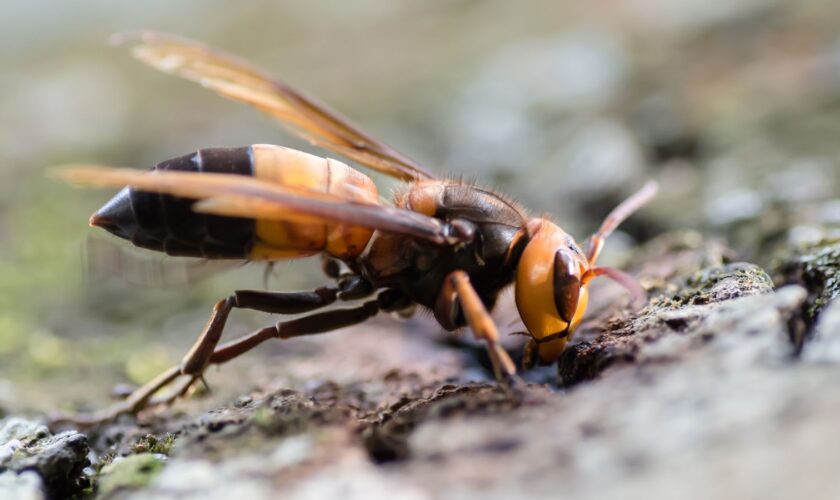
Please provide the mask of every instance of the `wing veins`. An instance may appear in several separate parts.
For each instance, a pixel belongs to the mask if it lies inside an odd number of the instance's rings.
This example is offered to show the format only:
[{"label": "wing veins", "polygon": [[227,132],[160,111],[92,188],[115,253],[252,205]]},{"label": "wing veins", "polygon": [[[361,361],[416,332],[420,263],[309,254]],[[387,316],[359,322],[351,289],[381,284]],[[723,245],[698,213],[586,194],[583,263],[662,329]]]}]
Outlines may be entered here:
[{"label": "wing veins", "polygon": [[398,151],[368,134],[344,116],[286,83],[272,78],[265,72],[236,56],[185,38],[149,32],[121,35],[120,42],[130,38],[139,39],[133,50],[135,57],[158,70],[177,75],[200,84],[226,97],[249,104],[274,117],[293,132],[317,146],[332,150],[373,169],[404,180],[414,180],[435,177],[428,170]]}]

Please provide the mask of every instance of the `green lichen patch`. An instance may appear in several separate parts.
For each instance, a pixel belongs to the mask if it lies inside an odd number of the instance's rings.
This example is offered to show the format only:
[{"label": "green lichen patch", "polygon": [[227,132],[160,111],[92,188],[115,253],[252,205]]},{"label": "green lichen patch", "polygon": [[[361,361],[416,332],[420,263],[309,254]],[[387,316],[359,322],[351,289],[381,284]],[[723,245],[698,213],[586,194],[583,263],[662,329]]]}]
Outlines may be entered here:
[{"label": "green lichen patch", "polygon": [[169,433],[167,433],[161,437],[151,434],[145,435],[131,446],[132,452],[139,454],[142,453],[150,453],[164,455],[170,455],[172,447],[176,439],[176,435]]},{"label": "green lichen patch", "polygon": [[596,323],[594,331],[588,331],[584,327],[577,335],[578,341],[569,346],[558,361],[558,373],[561,384],[567,386],[595,378],[609,367],[618,364],[630,364],[638,362],[639,352],[645,345],[652,344],[668,336],[684,337],[722,304],[739,298],[769,294],[774,290],[773,280],[761,267],[750,263],[737,262],[729,264],[710,266],[675,278],[669,282],[666,292],[652,298],[644,309],[633,314],[612,317],[600,324]]},{"label": "green lichen patch", "polygon": [[762,268],[754,264],[741,262],[737,262],[722,266],[707,268],[694,273],[686,278],[682,287],[672,298],[678,305],[700,305],[728,300],[744,296],[757,295],[771,292],[774,287],[772,279]]},{"label": "green lichen patch", "polygon": [[127,489],[139,489],[145,487],[158,475],[165,465],[164,459],[161,455],[152,453],[139,453],[139,454],[118,458],[109,464],[103,467],[98,478],[98,493],[103,496]]},{"label": "green lichen patch", "polygon": [[808,307],[806,313],[809,319],[813,320],[830,301],[840,296],[840,239],[832,239],[801,247],[794,250],[777,265],[778,282],[802,284],[809,292]]}]

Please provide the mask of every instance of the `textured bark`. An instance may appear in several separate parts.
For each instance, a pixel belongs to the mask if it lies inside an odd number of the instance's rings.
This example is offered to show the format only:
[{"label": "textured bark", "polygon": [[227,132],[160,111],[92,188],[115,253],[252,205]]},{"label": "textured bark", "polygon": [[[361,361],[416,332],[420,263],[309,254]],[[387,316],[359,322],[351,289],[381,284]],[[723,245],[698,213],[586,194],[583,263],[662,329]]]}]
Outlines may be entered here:
[{"label": "textured bark", "polygon": [[[819,498],[840,493],[840,479],[832,468],[838,459],[836,415],[840,408],[840,390],[837,385],[837,301],[830,303],[808,328],[802,356],[796,341],[797,322],[812,309],[812,298],[825,292],[825,279],[817,291],[795,284],[776,287],[766,272],[754,264],[728,261],[729,251],[719,242],[683,233],[662,236],[637,251],[636,271],[653,296],[647,306],[635,313],[623,307],[624,297],[607,293],[596,317],[586,322],[558,364],[558,383],[531,384],[521,400],[514,400],[489,382],[469,382],[471,375],[482,374],[482,360],[469,345],[458,358],[459,368],[435,372],[413,361],[411,353],[425,352],[429,359],[452,360],[453,347],[437,344],[431,336],[389,336],[390,361],[412,368],[323,382],[297,390],[286,389],[243,396],[233,403],[203,414],[185,401],[186,414],[146,412],[137,423],[129,419],[95,429],[89,434],[98,459],[91,478],[98,493],[109,497],[226,498],[233,496],[315,498],[427,497],[500,498],[516,493],[549,498],[560,494],[583,498],[648,498],[652,490],[659,497],[782,497],[802,491],[789,480],[792,471],[808,472],[811,491]],[[12,470],[36,469],[55,494],[79,483],[83,456],[76,454],[75,479],[68,479],[68,467],[16,466]],[[51,464],[54,440],[77,452],[85,437],[71,432],[38,438],[27,459]],[[376,325],[353,330],[358,350],[383,346]],[[309,363],[328,366],[333,352],[314,353]],[[548,371],[536,371],[530,380],[544,379]]]}]

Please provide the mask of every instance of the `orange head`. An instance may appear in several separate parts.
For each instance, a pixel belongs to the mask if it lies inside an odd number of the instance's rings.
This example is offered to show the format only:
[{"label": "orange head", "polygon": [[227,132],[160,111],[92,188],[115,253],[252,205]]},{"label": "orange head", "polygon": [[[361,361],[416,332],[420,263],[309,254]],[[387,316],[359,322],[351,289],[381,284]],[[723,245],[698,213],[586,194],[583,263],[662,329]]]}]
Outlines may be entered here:
[{"label": "orange head", "polygon": [[589,261],[572,237],[547,219],[532,219],[528,224],[529,241],[520,258],[515,283],[515,299],[519,313],[532,338],[538,345],[538,353],[541,361],[548,363],[556,360],[564,348],[571,334],[581,321],[588,303],[588,290],[583,278],[590,267]]},{"label": "orange head", "polygon": [[516,275],[515,294],[516,302],[520,315],[532,338],[531,346],[537,345],[537,353],[541,361],[547,363],[555,361],[563,351],[569,338],[583,318],[588,302],[587,284],[592,278],[603,275],[615,280],[629,290],[639,304],[646,299],[646,293],[633,277],[611,267],[594,267],[605,240],[620,223],[646,203],[656,194],[659,185],[654,181],[648,181],[644,186],[613,209],[607,216],[598,230],[589,240],[586,253],[582,252],[574,240],[560,228],[547,219],[531,219],[527,225],[529,240],[520,259]]}]

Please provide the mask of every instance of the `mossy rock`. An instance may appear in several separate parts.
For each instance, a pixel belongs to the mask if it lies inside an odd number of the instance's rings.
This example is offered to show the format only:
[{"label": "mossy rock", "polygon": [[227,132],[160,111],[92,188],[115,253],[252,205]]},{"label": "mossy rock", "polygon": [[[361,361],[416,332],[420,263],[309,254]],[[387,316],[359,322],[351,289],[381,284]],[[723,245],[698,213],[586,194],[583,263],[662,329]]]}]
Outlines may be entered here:
[{"label": "mossy rock", "polygon": [[830,239],[814,244],[800,247],[792,251],[792,255],[782,258],[780,263],[776,266],[778,275],[777,280],[786,283],[796,283],[805,287],[809,292],[809,306],[807,312],[810,319],[814,319],[827,304],[840,296],[840,239]]},{"label": "mossy rock", "polygon": [[105,496],[126,489],[139,489],[145,487],[158,475],[165,465],[164,457],[159,454],[151,453],[141,453],[119,458],[102,468],[98,480],[98,494]]},{"label": "mossy rock", "polygon": [[771,292],[774,287],[773,280],[762,268],[754,264],[742,262],[736,262],[722,266],[707,268],[692,274],[684,281],[684,285],[673,298],[682,305],[699,305],[729,300],[744,296],[757,295]]}]

